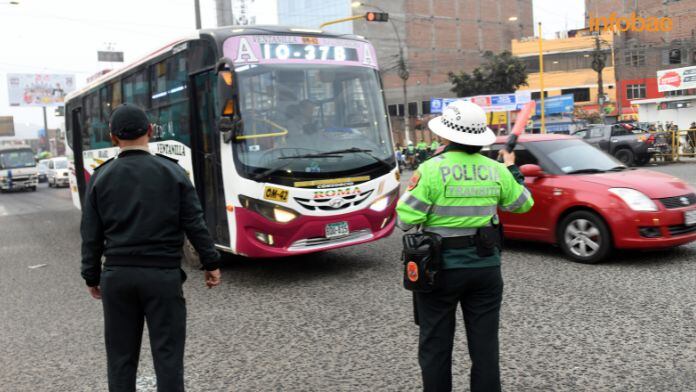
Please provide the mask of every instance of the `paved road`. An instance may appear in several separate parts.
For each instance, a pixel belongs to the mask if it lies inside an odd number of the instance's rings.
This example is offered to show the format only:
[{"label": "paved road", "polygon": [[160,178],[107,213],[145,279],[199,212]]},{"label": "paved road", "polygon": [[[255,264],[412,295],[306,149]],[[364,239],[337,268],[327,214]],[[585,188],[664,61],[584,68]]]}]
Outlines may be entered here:
[{"label": "paved road", "polygon": [[[224,285],[211,291],[204,288],[201,272],[191,270],[185,286],[189,312],[186,370],[189,391],[412,391],[420,386],[416,355],[417,330],[411,322],[411,298],[400,286],[399,237],[395,235],[376,243],[296,259],[234,262],[224,268]],[[658,253],[622,253],[606,264],[591,266],[566,262],[555,248],[539,245],[513,244],[504,256],[505,298],[502,312],[501,349],[504,390],[513,391],[696,391],[696,244]],[[78,274],[79,246],[79,212],[72,208],[68,191],[42,188],[37,193],[0,194],[0,391],[106,391],[101,304],[89,297]],[[468,390],[466,345],[460,317],[455,356],[455,390]],[[152,364],[145,340],[139,382],[142,391],[154,391]],[[659,167],[658,170],[680,175],[696,186],[696,164]]]}]

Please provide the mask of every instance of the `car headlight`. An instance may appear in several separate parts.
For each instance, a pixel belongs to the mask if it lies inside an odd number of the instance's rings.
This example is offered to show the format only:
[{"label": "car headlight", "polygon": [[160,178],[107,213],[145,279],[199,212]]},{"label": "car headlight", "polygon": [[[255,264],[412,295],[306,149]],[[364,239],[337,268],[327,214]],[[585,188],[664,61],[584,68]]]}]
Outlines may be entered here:
[{"label": "car headlight", "polygon": [[630,188],[610,188],[609,191],[620,198],[627,204],[629,208],[635,211],[657,211],[658,209],[656,204],[647,196],[641,192]]},{"label": "car headlight", "polygon": [[374,211],[380,212],[386,209],[390,205],[394,198],[398,197],[398,188],[393,191],[379,198],[372,203],[369,208]]},{"label": "car headlight", "polygon": [[243,207],[256,212],[263,216],[269,220],[281,223],[287,223],[295,219],[299,214],[288,208],[271,203],[251,198],[243,195],[239,195],[240,202]]}]

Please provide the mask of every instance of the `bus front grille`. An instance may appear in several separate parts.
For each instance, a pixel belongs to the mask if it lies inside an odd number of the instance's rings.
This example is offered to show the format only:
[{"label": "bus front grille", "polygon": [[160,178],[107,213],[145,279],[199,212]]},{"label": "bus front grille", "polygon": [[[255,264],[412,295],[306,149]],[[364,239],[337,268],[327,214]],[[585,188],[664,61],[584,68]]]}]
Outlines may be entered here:
[{"label": "bus front grille", "polygon": [[370,229],[365,229],[361,230],[357,230],[352,232],[346,236],[334,238],[318,237],[303,239],[296,241],[289,246],[287,250],[295,251],[308,250],[339,245],[354,242],[362,241],[371,239],[373,235]]}]

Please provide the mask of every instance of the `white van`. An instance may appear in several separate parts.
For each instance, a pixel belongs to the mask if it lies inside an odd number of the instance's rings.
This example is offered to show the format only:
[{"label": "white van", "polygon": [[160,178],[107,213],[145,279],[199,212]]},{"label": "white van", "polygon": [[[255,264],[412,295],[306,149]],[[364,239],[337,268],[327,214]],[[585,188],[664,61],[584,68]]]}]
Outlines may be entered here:
[{"label": "white van", "polygon": [[48,183],[49,187],[63,187],[61,186],[69,187],[69,172],[68,161],[66,157],[55,157],[57,158],[52,158],[47,161],[48,166],[47,175]]},{"label": "white van", "polygon": [[29,146],[23,145],[17,145],[13,146],[0,146],[0,192],[5,192],[13,190],[28,189],[32,191],[36,191],[38,184],[38,171],[34,153]]}]

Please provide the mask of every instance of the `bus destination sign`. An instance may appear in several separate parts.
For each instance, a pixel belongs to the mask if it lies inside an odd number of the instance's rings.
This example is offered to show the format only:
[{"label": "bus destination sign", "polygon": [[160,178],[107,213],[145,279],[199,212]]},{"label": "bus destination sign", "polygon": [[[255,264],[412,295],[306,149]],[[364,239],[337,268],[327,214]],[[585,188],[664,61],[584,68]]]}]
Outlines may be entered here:
[{"label": "bus destination sign", "polygon": [[227,39],[223,46],[225,56],[233,60],[236,65],[293,63],[314,64],[335,64],[372,67],[377,69],[377,59],[375,49],[367,42],[353,40],[317,37],[289,36],[255,35],[251,36],[238,36]]}]

